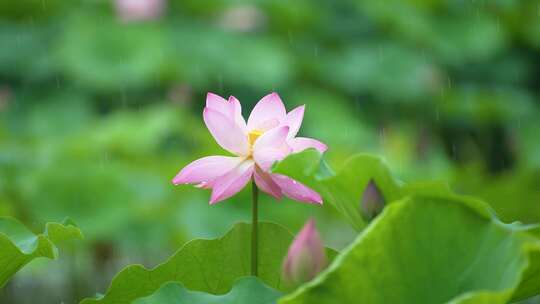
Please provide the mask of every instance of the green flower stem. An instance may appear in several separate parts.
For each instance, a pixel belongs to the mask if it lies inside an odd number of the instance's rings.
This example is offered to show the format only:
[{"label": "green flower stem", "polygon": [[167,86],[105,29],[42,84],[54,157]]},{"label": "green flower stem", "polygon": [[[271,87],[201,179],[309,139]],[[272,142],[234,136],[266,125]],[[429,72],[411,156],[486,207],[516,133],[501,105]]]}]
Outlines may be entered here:
[{"label": "green flower stem", "polygon": [[258,276],[258,189],[253,179],[252,186],[252,224],[251,247],[251,276]]}]

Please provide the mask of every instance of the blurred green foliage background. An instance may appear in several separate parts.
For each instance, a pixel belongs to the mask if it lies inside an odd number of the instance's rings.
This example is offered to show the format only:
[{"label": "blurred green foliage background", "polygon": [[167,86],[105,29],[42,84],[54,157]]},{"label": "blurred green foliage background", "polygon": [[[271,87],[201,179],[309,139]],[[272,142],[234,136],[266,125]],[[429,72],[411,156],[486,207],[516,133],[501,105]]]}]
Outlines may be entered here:
[{"label": "blurred green foliage background", "polygon": [[[232,0],[84,0],[9,0],[0,2],[0,215],[15,216],[37,232],[48,221],[71,217],[82,229],[87,239],[73,246],[61,262],[45,263],[36,262],[19,274],[0,295],[0,303],[66,303],[104,291],[114,273],[131,262],[154,266],[191,238],[219,236],[236,221],[249,219],[249,193],[245,190],[241,195],[212,207],[207,204],[209,193],[188,187],[172,187],[171,178],[187,163],[204,155],[223,154],[204,126],[202,115],[206,91],[241,99],[245,117],[261,96],[276,90],[290,109],[299,104],[308,105],[301,133],[328,143],[328,160],[337,168],[354,152],[369,152],[384,156],[398,178],[409,181],[447,180],[457,192],[478,196],[488,201],[503,221],[540,222],[540,1],[495,0],[311,1]],[[311,216],[316,217],[326,243],[338,249],[346,245],[355,235],[329,205],[319,208],[288,201],[277,203],[264,196],[261,216],[296,230]]]}]

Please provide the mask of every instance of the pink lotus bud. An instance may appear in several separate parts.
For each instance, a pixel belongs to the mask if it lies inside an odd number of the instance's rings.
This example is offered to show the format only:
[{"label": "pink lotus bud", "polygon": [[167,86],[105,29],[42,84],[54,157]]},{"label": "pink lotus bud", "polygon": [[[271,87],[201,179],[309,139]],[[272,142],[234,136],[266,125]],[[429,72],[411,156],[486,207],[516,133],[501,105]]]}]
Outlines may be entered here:
[{"label": "pink lotus bud", "polygon": [[323,270],[327,263],[326,253],[318,232],[316,229],[314,220],[310,219],[301,230],[289,248],[288,254],[284,262],[283,269],[283,278],[288,284],[296,286],[311,280],[320,272]]},{"label": "pink lotus bud", "polygon": [[361,213],[365,220],[370,221],[376,217],[377,215],[381,213],[385,205],[385,200],[381,191],[373,179],[371,179],[365,189],[361,199],[360,205],[360,209]]}]

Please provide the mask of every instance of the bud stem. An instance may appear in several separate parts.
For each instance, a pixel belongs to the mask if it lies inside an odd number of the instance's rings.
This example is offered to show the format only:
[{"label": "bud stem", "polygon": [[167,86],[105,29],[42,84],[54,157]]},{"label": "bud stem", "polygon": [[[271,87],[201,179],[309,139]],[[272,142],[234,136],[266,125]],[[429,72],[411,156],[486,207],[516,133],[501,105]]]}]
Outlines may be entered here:
[{"label": "bud stem", "polygon": [[258,188],[253,179],[252,186],[252,223],[251,246],[251,276],[258,276]]}]

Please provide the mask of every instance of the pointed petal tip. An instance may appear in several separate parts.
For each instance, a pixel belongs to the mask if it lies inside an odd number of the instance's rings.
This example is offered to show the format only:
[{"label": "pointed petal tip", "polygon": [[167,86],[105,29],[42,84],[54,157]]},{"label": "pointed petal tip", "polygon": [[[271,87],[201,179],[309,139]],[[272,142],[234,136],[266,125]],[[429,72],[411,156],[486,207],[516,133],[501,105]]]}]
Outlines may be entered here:
[{"label": "pointed petal tip", "polygon": [[185,183],[185,179],[181,170],[171,181],[173,185],[178,185],[183,184]]},{"label": "pointed petal tip", "polygon": [[[277,93],[273,92],[268,94],[263,97],[257,102],[249,116],[247,124],[249,130],[257,129],[261,129],[265,127],[265,123],[272,120],[277,120],[280,124],[286,115],[286,110],[284,105],[281,99]],[[269,128],[264,129],[268,130]]]},{"label": "pointed petal tip", "polygon": [[322,154],[323,153],[328,149],[327,145],[317,140],[312,138],[300,137],[294,137],[296,138],[291,138],[288,142],[292,149],[294,154],[295,153],[302,152],[302,151],[310,148],[314,148]]},{"label": "pointed petal tip", "polygon": [[271,91],[271,92],[264,96],[258,101],[260,101],[264,99],[270,98],[272,99],[276,99],[276,98],[280,100],[281,102],[281,99],[278,93],[274,91]]},{"label": "pointed petal tip", "polygon": [[219,95],[212,92],[207,92],[206,97],[206,106],[209,106],[214,101],[215,101],[219,102],[220,100],[224,101],[225,99]]},{"label": "pointed petal tip", "polygon": [[318,193],[313,190],[309,188],[308,188],[304,185],[308,189],[308,193],[305,193],[301,198],[300,202],[302,202],[316,205],[321,206],[323,205],[323,201],[322,197]]},{"label": "pointed petal tip", "polygon": [[224,98],[222,97],[218,94],[208,91],[206,96],[208,97],[206,98],[211,97],[216,97],[222,99]]},{"label": "pointed petal tip", "polygon": [[279,103],[283,105],[283,102],[280,96],[277,92],[272,92],[268,95],[270,96],[275,100],[279,102]]},{"label": "pointed petal tip", "polygon": [[313,204],[321,206],[323,205],[323,201],[321,196],[317,193],[316,196],[310,197],[308,202]]},{"label": "pointed petal tip", "polygon": [[304,203],[323,205],[323,201],[321,195],[314,190],[299,182],[291,178],[284,175],[278,174],[271,174],[272,178],[281,189],[284,195],[294,200]]},{"label": "pointed petal tip", "polygon": [[211,196],[209,200],[209,205],[214,205],[220,202],[221,201],[223,200],[218,197],[220,196],[216,196],[214,191],[213,190]]},{"label": "pointed petal tip", "polygon": [[209,201],[209,205],[214,205],[223,201],[230,197],[225,197],[223,194],[217,195],[216,196],[213,190]]}]

